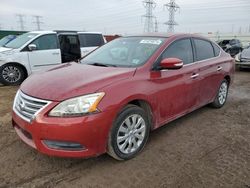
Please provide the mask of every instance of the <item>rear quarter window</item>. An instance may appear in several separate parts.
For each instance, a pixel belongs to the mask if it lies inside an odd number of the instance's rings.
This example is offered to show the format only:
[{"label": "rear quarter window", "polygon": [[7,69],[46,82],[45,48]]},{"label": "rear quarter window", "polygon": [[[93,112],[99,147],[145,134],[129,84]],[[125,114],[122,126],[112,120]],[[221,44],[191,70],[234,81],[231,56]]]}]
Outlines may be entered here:
[{"label": "rear quarter window", "polygon": [[104,44],[104,40],[102,35],[100,34],[79,34],[80,43],[81,47],[93,47],[100,46]]},{"label": "rear quarter window", "polygon": [[214,49],[214,53],[216,57],[219,56],[220,52],[220,49],[216,44],[212,43]]},{"label": "rear quarter window", "polygon": [[214,56],[214,50],[212,45],[211,42],[201,39],[194,39],[194,41],[196,52],[196,61],[207,60],[205,59],[213,58]]}]

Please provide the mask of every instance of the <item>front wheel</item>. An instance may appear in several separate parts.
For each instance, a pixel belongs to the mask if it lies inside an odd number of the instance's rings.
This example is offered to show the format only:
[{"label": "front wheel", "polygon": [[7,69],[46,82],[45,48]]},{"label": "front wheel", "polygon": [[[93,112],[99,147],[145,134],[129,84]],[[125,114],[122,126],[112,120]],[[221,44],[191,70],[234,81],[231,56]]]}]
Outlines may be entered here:
[{"label": "front wheel", "polygon": [[5,85],[18,85],[22,83],[22,82],[25,78],[25,74],[23,70],[20,66],[13,64],[7,64],[0,67],[0,82]]},{"label": "front wheel", "polygon": [[122,110],[122,111],[118,116],[111,130],[108,143],[108,154],[114,158],[118,160],[126,160],[130,159],[134,157],[142,150],[146,143],[149,136],[150,127],[148,119],[146,114],[144,110],[137,106],[133,105],[129,105]]},{"label": "front wheel", "polygon": [[225,103],[227,99],[229,84],[227,80],[225,78],[221,83],[221,84],[215,99],[211,104],[212,107],[217,108],[221,108]]}]

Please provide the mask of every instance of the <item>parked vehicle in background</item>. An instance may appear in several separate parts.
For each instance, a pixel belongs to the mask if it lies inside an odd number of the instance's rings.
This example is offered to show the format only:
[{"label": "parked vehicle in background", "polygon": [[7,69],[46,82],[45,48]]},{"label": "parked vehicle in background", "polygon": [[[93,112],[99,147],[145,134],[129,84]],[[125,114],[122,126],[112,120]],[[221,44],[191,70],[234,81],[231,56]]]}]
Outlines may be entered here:
[{"label": "parked vehicle in background", "polygon": [[10,42],[3,47],[0,48],[0,82],[6,85],[16,85],[21,83],[26,77],[35,72],[50,68],[55,65],[63,63],[77,60],[86,55],[98,47],[106,43],[105,39],[101,33],[93,32],[86,32],[64,31],[34,31],[21,35],[14,40]]},{"label": "parked vehicle in background", "polygon": [[109,42],[117,38],[122,37],[119,35],[104,35],[105,38],[107,42]]},{"label": "parked vehicle in background", "polygon": [[243,51],[241,53],[237,54],[235,58],[236,62],[236,66],[238,66],[240,68],[250,68],[250,46],[246,47],[248,48],[243,49]]},{"label": "parked vehicle in background", "polygon": [[218,42],[218,45],[220,45],[224,51],[228,53],[233,57],[239,53],[243,50],[243,46],[240,40],[236,39],[232,39],[230,40],[223,40]]},{"label": "parked vehicle in background", "polygon": [[17,37],[16,35],[10,35],[3,37],[0,41],[0,47],[4,46],[5,45]]},{"label": "parked vehicle in background", "polygon": [[24,81],[16,95],[13,107],[13,127],[21,139],[30,146],[47,155],[66,157],[87,157],[96,156],[106,152],[116,159],[121,160],[131,159],[143,149],[148,139],[150,130],[158,128],[173,120],[207,104],[211,104],[215,108],[221,108],[226,102],[229,86],[232,81],[234,70],[234,59],[216,44],[207,39],[197,35],[183,34],[172,35],[162,34],[151,34],[118,38],[97,49],[77,63],[72,62],[32,76]]}]

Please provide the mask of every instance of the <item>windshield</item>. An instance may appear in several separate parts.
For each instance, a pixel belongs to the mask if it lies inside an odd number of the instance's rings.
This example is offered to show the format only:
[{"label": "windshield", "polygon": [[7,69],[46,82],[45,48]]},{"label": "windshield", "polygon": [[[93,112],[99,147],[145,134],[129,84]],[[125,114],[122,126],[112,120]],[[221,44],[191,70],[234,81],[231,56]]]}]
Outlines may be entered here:
[{"label": "windshield", "polygon": [[2,46],[8,43],[8,42],[12,39],[8,36],[5,37],[0,40],[0,46]]},{"label": "windshield", "polygon": [[100,66],[105,66],[126,67],[136,67],[141,65],[145,63],[156,50],[162,45],[166,38],[146,37],[123,37],[125,38],[120,38],[112,41],[101,47],[81,60],[81,63],[86,64],[90,64]]},{"label": "windshield", "polygon": [[27,42],[32,39],[39,34],[33,33],[26,33],[24,34],[19,36],[15,39],[10,42],[3,47],[18,49],[16,48],[19,48],[25,44]]}]

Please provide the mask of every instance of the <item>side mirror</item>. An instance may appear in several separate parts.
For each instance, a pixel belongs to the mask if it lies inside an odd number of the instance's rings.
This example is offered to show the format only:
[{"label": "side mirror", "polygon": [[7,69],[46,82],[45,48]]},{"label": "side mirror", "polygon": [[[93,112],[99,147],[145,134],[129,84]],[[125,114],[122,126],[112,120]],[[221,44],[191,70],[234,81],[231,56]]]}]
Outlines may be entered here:
[{"label": "side mirror", "polygon": [[183,61],[177,58],[166,58],[162,60],[160,64],[160,68],[163,69],[179,69],[183,67]]},{"label": "side mirror", "polygon": [[28,47],[30,51],[33,51],[37,49],[37,46],[34,44],[29,44]]}]

